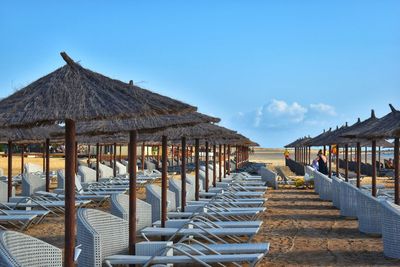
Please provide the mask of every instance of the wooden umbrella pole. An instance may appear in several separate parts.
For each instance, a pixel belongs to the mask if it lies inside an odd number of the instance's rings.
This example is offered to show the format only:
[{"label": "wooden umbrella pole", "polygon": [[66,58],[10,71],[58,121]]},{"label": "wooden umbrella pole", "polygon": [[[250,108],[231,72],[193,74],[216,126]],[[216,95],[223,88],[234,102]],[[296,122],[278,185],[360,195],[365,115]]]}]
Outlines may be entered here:
[{"label": "wooden umbrella pole", "polygon": [[112,163],[113,172],[113,176],[116,177],[117,175],[116,160],[116,156],[117,154],[116,149],[117,151],[117,146],[115,142],[113,145],[113,159],[112,161],[113,165]]},{"label": "wooden umbrella pole", "polygon": [[159,146],[157,146],[157,170],[159,168],[160,158],[160,153],[161,147]]},{"label": "wooden umbrella pole", "polygon": [[339,177],[340,176],[339,167],[339,148],[340,150],[339,144],[336,144],[336,177]]},{"label": "wooden umbrella pole", "polygon": [[222,178],[222,146],[220,143],[219,148],[219,182],[221,182]]},{"label": "wooden umbrella pole", "polygon": [[174,147],[172,144],[171,149],[171,167],[174,167]]},{"label": "wooden umbrella pole", "polygon": [[345,181],[348,182],[349,166],[348,154],[349,150],[348,144],[345,144],[345,151],[344,149],[345,153]]},{"label": "wooden umbrella pole", "polygon": [[13,154],[12,151],[13,145],[12,141],[8,141],[8,174],[7,178],[8,184],[7,189],[8,187],[8,198],[9,200],[12,196],[12,158]]},{"label": "wooden umbrella pole", "polygon": [[167,163],[167,136],[162,136],[162,146],[163,150],[162,159],[162,171],[161,192],[161,227],[163,227],[164,229],[167,219]]},{"label": "wooden umbrella pole", "polygon": [[100,155],[100,146],[98,142],[96,145],[96,180],[98,183],[99,179],[99,171]]},{"label": "wooden umbrella pole", "polygon": [[141,155],[142,171],[144,171],[145,167],[145,142],[142,143]]},{"label": "wooden umbrella pole", "polygon": [[65,122],[65,220],[65,233],[64,262],[66,267],[70,267],[74,266],[75,233],[76,226],[75,201],[75,176],[76,158],[75,123],[73,120],[67,119]]},{"label": "wooden umbrella pole", "polygon": [[216,185],[216,146],[214,143],[213,148],[213,186],[215,189]]},{"label": "wooden umbrella pole", "polygon": [[209,144],[207,140],[205,143],[205,171],[206,169],[205,178],[205,191],[208,192],[209,186],[209,165],[208,167],[209,161]]},{"label": "wooden umbrella pole", "polygon": [[42,165],[43,173],[44,173],[46,168],[45,163],[46,165],[45,160],[45,152],[46,154],[45,149],[45,142],[43,142],[42,145],[43,146],[42,153],[42,161],[43,159]]},{"label": "wooden umbrella pole", "polygon": [[92,146],[88,145],[88,158],[87,163],[88,167],[90,167],[91,153],[91,147]]},{"label": "wooden umbrella pole", "polygon": [[331,145],[327,146],[329,147],[329,162],[328,164],[329,168],[328,173],[329,175],[327,176],[331,177],[332,175],[332,155],[331,151],[332,153]]},{"label": "wooden umbrella pole", "polygon": [[224,165],[223,163],[223,173],[224,171],[223,175],[225,179],[226,177],[226,144],[224,144],[223,147],[224,151],[223,158]]},{"label": "wooden umbrella pole", "polygon": [[119,161],[122,162],[122,145],[120,145],[119,148]]},{"label": "wooden umbrella pole", "polygon": [[46,192],[49,192],[50,190],[50,153],[49,149],[50,145],[50,139],[47,138],[46,141],[46,169],[45,173],[46,181],[46,187],[45,185]]},{"label": "wooden umbrella pole", "polygon": [[135,255],[136,233],[136,220],[137,216],[136,211],[136,186],[137,172],[136,168],[137,158],[137,141],[138,135],[137,131],[129,131],[128,158],[128,162],[129,184],[129,240],[129,255]]},{"label": "wooden umbrella pole", "polygon": [[182,153],[182,157],[181,174],[181,209],[183,213],[185,211],[186,201],[186,155],[186,137],[182,137],[181,139],[182,151],[185,151],[185,153]]},{"label": "wooden umbrella pole", "polygon": [[228,147],[228,163],[227,168],[228,166],[227,171],[228,175],[232,174],[231,173],[230,162],[231,146],[229,144]]},{"label": "wooden umbrella pole", "polygon": [[395,200],[395,204],[399,205],[400,203],[400,190],[399,171],[399,138],[397,137],[394,142],[394,168],[395,172],[394,179]]},{"label": "wooden umbrella pole", "polygon": [[199,188],[200,190],[199,183],[199,139],[195,139],[195,200],[198,201],[199,199]]},{"label": "wooden umbrella pole", "polygon": [[372,143],[372,178],[372,195],[375,197],[377,193],[376,182],[377,171],[376,170],[376,140],[373,140]]},{"label": "wooden umbrella pole", "polygon": [[24,154],[25,146],[23,145],[21,145],[21,174],[25,173],[24,172]]},{"label": "wooden umbrella pole", "polygon": [[361,146],[360,142],[357,142],[357,159],[356,157],[357,163],[356,171],[357,175],[357,187],[360,188],[361,178]]}]

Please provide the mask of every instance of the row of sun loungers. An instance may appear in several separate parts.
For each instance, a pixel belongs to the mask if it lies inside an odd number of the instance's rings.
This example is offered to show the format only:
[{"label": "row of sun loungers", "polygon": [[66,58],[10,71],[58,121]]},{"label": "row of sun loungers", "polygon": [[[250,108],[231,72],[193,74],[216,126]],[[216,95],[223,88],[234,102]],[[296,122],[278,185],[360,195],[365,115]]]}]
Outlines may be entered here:
[{"label": "row of sun loungers", "polygon": [[318,172],[307,166],[305,169],[306,174],[314,177],[314,182],[315,190],[319,195],[322,200],[332,201],[334,206],[339,209],[342,216],[358,218],[359,231],[368,234],[381,235],[383,240],[384,250],[384,254],[388,257],[400,259],[400,229],[399,225],[400,219],[400,207],[394,204],[393,198],[382,187],[378,187],[378,196],[374,198],[371,194],[370,187],[366,186],[359,188],[356,187],[354,179],[347,182],[341,177],[332,176],[332,178]]}]

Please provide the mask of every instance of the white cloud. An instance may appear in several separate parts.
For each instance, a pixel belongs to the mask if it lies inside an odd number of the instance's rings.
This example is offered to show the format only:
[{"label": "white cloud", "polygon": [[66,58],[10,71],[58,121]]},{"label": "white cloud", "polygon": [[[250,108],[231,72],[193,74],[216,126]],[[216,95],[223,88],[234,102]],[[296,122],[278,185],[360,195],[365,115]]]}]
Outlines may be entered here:
[{"label": "white cloud", "polygon": [[311,109],[320,113],[332,116],[336,116],[337,114],[334,107],[330,105],[322,103],[317,103],[319,104],[310,104],[310,109]]},{"label": "white cloud", "polygon": [[307,109],[296,102],[289,104],[283,100],[279,100],[273,99],[271,103],[267,106],[267,111],[272,115],[277,117],[281,117],[289,120],[293,122],[301,122],[304,118],[305,114],[307,113]]}]

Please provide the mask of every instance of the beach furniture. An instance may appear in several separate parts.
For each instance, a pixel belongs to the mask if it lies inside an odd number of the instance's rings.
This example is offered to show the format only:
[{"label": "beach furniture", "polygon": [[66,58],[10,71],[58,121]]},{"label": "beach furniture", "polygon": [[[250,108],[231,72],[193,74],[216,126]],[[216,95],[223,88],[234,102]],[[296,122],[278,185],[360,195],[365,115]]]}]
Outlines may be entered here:
[{"label": "beach furniture", "polygon": [[[81,165],[82,166],[78,166],[78,174],[81,178],[81,182],[84,183],[91,183],[96,182],[96,171],[88,167]],[[62,172],[64,175],[62,176],[66,176],[65,175],[63,170]]]},{"label": "beach furniture", "polygon": [[[124,220],[128,220],[129,214],[129,196],[124,194],[120,194],[116,195],[111,195],[111,205],[110,210],[111,214]],[[152,225],[152,206],[148,203],[137,198],[136,202],[137,218],[136,220],[137,224],[137,230],[140,230],[144,228]]]},{"label": "beach furniture", "polygon": [[382,201],[382,234],[384,253],[385,256],[392,258],[400,259],[400,210],[399,206],[386,200]]},{"label": "beach furniture", "polygon": [[24,196],[29,196],[33,195],[36,191],[44,191],[46,188],[46,182],[45,178],[41,173],[37,172],[27,172],[22,175],[22,191],[21,195]]},{"label": "beach furniture", "polygon": [[22,231],[27,229],[34,221],[38,216],[33,214],[29,215],[30,214],[22,214],[10,215],[4,214],[0,209],[0,228],[7,229],[4,225],[10,225],[17,228],[18,230]]},{"label": "beach furniture", "polygon": [[359,227],[359,231],[368,234],[382,234],[382,204],[380,199],[372,196],[370,191],[364,190],[357,190],[357,210],[356,210],[358,221]]},{"label": "beach furniture", "polygon": [[126,175],[127,173],[127,167],[123,164],[117,161],[116,162],[117,174],[120,175]]},{"label": "beach furniture", "polygon": [[331,201],[332,201],[332,179],[325,175],[317,171],[316,170],[314,176],[318,183],[318,191],[319,195],[322,200]]},{"label": "beach furniture", "polygon": [[275,188],[273,189],[278,189],[279,185],[278,184],[278,177],[277,173],[274,172],[265,167],[261,167],[259,171],[262,178],[261,179],[270,187]]},{"label": "beach furniture", "polygon": [[25,163],[24,166],[24,173],[43,173],[43,167],[36,164],[30,163]]},{"label": "beach furniture", "polygon": [[0,231],[0,266],[4,266],[23,267],[27,266],[32,267],[61,267],[63,263],[62,254],[62,250],[33,237],[20,233],[12,231]]},{"label": "beach furniture", "polygon": [[344,181],[340,183],[340,214],[341,216],[352,217],[357,217],[358,203],[358,193],[359,189],[350,183],[348,182],[344,182]]},{"label": "beach furniture", "polygon": [[332,187],[331,185],[332,191],[332,200],[333,206],[334,206],[339,209],[340,209],[340,191],[341,183],[344,182],[342,179],[335,176],[332,176]]},{"label": "beach furniture", "polygon": [[112,178],[114,177],[114,173],[113,169],[104,164],[99,163],[99,174],[100,178]]},{"label": "beach furniture", "polygon": [[[0,203],[9,201],[8,200],[8,186],[7,182],[0,181]],[[13,186],[12,191],[12,196],[15,196],[15,189]]]}]

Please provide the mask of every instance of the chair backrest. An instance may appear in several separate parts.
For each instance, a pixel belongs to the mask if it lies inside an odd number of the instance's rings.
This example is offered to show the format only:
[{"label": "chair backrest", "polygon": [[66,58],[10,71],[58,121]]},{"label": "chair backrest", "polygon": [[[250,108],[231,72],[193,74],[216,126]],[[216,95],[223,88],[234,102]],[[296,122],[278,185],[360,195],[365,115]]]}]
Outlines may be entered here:
[{"label": "chair backrest", "polygon": [[259,170],[260,175],[261,173],[262,181],[263,181],[269,186],[275,189],[278,189],[277,175],[278,174],[274,172],[265,167],[261,167]]},{"label": "chair backrest", "polygon": [[[187,183],[191,184],[194,188],[195,186],[195,176],[191,175],[187,175],[186,178]],[[203,191],[203,182],[201,178],[199,176],[199,187],[200,191]]]},{"label": "chair backrest", "polygon": [[81,178],[81,181],[84,183],[91,183],[96,182],[96,170],[94,170],[86,166],[79,166],[78,169],[78,174]]},{"label": "chair backrest", "polygon": [[100,178],[113,178],[114,176],[114,174],[113,169],[103,164],[99,164],[99,172]]},{"label": "chair backrest", "polygon": [[43,173],[43,167],[40,166],[36,164],[30,163],[25,163],[24,166],[24,173]]},{"label": "chair backrest", "polygon": [[[146,186],[146,202],[152,205],[152,220],[153,224],[156,221],[160,220],[161,216],[161,187],[156,185],[151,184]],[[167,211],[176,211],[177,206],[176,205],[175,197],[175,193],[168,190],[167,191]]]},{"label": "chair backrest", "polygon": [[117,173],[120,175],[124,175],[127,174],[127,167],[121,163],[117,161],[116,162]]},{"label": "chair backrest", "polygon": [[44,191],[46,188],[46,181],[42,176],[41,174],[37,173],[24,173],[22,176],[22,191],[21,195],[24,196],[30,196],[34,194],[35,192],[40,191]]},{"label": "chair backrest", "polygon": [[[129,195],[123,194],[113,194],[111,197],[111,214],[128,221],[129,215]],[[136,211],[137,215],[136,222],[137,231],[138,231],[146,227],[152,226],[152,208],[150,204],[137,198],[136,203]]]},{"label": "chair backrest", "polygon": [[1,167],[0,170],[0,176],[4,176],[4,171]]},{"label": "chair backrest", "polygon": [[0,266],[10,266],[21,267],[25,266],[36,267],[46,266],[51,267],[58,267],[62,266],[63,260],[61,250],[47,243],[35,238],[18,232],[10,231],[0,231]]},{"label": "chair backrest", "polygon": [[128,234],[129,230],[128,221],[102,211],[93,209],[79,209],[77,213],[77,245],[82,245],[82,251],[78,259],[78,266],[85,266],[101,267],[103,264],[104,258],[113,255],[125,255],[128,251]]},{"label": "chair backrest", "polygon": [[[0,182],[0,202],[8,202],[8,186],[7,182],[1,181]],[[13,185],[12,190],[12,196],[15,196],[15,188]]]},{"label": "chair backrest", "polygon": [[[170,180],[169,178],[169,190],[175,193],[176,205],[177,207],[181,207],[181,197],[182,191],[181,180],[179,180],[171,178]],[[195,199],[195,190],[194,186],[186,181],[186,201],[191,201]]]}]

